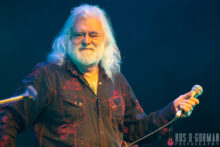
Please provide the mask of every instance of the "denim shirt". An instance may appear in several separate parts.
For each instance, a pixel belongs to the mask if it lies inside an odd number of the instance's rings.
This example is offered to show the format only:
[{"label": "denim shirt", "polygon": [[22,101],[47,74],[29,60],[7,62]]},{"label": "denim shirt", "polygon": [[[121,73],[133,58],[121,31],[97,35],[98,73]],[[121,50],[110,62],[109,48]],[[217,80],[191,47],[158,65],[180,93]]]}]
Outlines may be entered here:
[{"label": "denim shirt", "polygon": [[[38,94],[35,100],[31,99],[27,99],[2,106],[0,109],[0,147],[5,146],[9,147],[15,145],[15,140],[17,134],[34,126],[36,142],[35,146],[46,147],[64,147],[69,146],[92,147],[96,146],[107,147],[118,147],[125,143],[133,142],[168,122],[175,116],[175,112],[173,103],[171,103],[161,110],[146,115],[141,107],[130,86],[124,77],[121,73],[114,75],[113,80],[108,77],[103,69],[100,66],[98,84],[97,95],[93,92],[88,83],[76,67],[70,60],[66,60],[65,64],[61,65],[57,65],[52,63],[40,63],[34,68],[32,73],[27,76],[22,82],[21,86],[17,90],[16,95],[24,92],[28,85],[32,85],[37,90]],[[169,128],[165,128],[158,133],[147,139],[146,139],[140,143],[143,143],[154,140],[160,135],[166,135],[170,130]]]}]

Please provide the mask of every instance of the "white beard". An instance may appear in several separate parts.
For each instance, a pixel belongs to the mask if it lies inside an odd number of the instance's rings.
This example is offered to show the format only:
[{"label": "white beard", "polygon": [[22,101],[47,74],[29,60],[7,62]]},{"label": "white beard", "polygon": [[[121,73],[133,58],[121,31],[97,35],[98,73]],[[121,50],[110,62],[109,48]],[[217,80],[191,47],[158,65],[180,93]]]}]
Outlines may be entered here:
[{"label": "white beard", "polygon": [[71,58],[75,64],[86,65],[84,66],[94,65],[98,64],[103,56],[104,52],[104,43],[99,46],[96,48],[93,47],[94,50],[82,50],[78,49],[81,47],[75,47],[71,44],[73,43],[69,43],[69,46],[68,53]]}]

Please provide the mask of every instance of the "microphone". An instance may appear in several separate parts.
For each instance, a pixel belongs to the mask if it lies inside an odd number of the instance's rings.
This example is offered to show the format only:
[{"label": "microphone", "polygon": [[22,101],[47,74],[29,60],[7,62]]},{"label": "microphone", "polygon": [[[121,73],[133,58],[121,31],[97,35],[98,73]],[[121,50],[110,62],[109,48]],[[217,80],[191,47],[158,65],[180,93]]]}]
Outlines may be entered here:
[{"label": "microphone", "polygon": [[[203,93],[203,89],[202,86],[198,85],[194,85],[191,90],[192,91],[194,92],[192,93],[191,97],[196,97],[196,98],[202,94]],[[183,110],[181,108],[176,114],[176,118],[179,118],[181,115]]]},{"label": "microphone", "polygon": [[26,90],[23,94],[9,98],[2,100],[0,100],[0,105],[7,104],[13,102],[22,100],[26,98],[35,100],[36,96],[37,96],[37,92],[33,86],[32,85],[28,85]]}]

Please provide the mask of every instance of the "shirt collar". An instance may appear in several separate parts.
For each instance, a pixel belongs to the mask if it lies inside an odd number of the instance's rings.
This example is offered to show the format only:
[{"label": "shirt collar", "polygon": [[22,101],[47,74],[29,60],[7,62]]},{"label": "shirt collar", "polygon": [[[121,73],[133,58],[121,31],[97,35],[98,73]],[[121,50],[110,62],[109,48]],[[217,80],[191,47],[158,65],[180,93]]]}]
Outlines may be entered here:
[{"label": "shirt collar", "polygon": [[79,76],[77,75],[81,74],[77,67],[76,66],[72,61],[70,58],[70,57],[67,56],[65,59],[66,67],[67,71],[71,72],[74,76]]}]

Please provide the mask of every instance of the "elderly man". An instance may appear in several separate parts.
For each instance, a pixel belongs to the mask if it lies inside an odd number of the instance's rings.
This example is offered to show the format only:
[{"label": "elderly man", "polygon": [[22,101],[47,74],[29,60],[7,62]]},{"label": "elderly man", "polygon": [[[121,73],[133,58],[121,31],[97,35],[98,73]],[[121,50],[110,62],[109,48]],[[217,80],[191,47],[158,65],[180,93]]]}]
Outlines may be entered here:
[{"label": "elderly man", "polygon": [[[104,11],[96,6],[86,5],[82,5],[74,8],[63,29],[53,43],[53,50],[48,57],[48,62],[39,64],[34,68],[33,72],[24,79],[16,94],[24,92],[28,85],[32,85],[38,93],[35,99],[28,99],[2,106],[0,113],[1,118],[0,127],[0,146],[14,146],[17,134],[33,126],[35,131],[35,135],[37,142],[36,146],[52,147],[77,146],[83,147],[88,146],[96,147],[97,146],[108,147],[122,146],[123,142],[130,143],[140,138],[165,124],[174,118],[177,111],[180,108],[187,112],[191,112],[194,106],[199,103],[198,99],[191,97],[192,92],[189,92],[179,97],[162,109],[156,112],[146,115],[137,100],[130,86],[124,77],[120,72],[120,54],[113,36],[111,26],[105,15]],[[159,135],[169,133],[170,128],[166,128],[151,137],[141,142],[142,143],[156,139]],[[188,116],[187,113],[180,116],[183,117]]]}]

